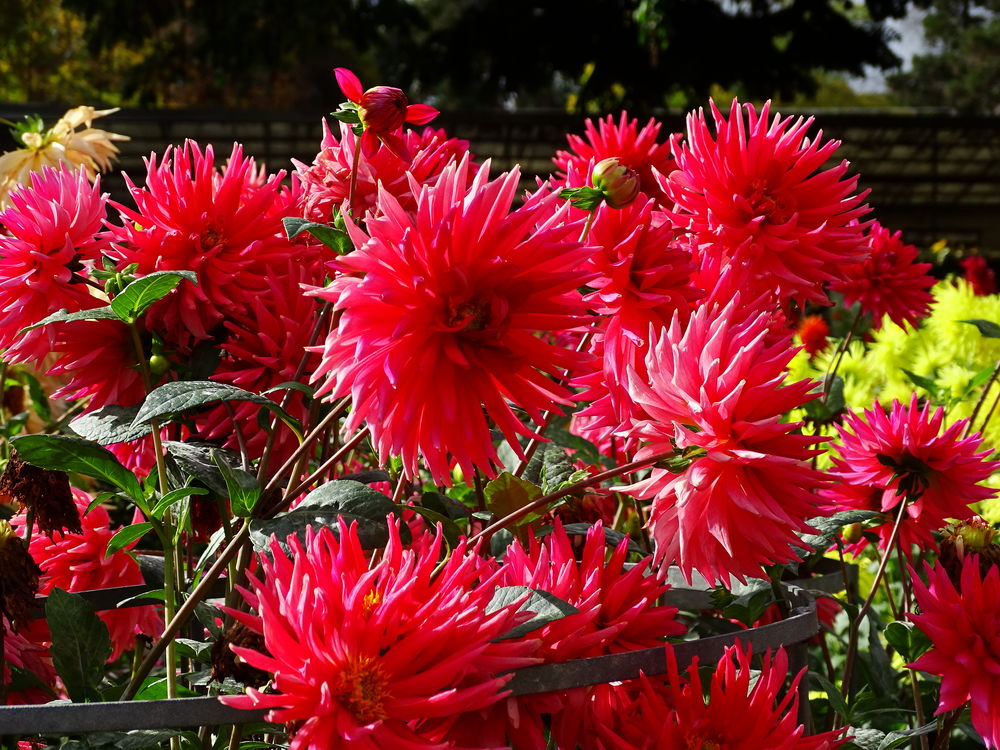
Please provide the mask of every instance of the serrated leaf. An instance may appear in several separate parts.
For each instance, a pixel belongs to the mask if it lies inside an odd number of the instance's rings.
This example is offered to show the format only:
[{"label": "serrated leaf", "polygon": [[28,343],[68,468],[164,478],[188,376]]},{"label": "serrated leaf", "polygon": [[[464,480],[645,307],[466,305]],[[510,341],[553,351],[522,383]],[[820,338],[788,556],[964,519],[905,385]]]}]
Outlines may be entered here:
[{"label": "serrated leaf", "polygon": [[87,320],[119,319],[110,305],[70,313],[66,309],[62,309],[52,314],[32,325],[23,328],[19,333],[22,334],[37,328],[54,323],[61,322],[69,322]]},{"label": "serrated leaf", "polygon": [[12,438],[11,443],[16,449],[21,458],[31,464],[42,468],[82,474],[110,482],[123,491],[142,508],[144,507],[143,493],[136,476],[126,469],[110,451],[94,442],[70,436],[39,434],[31,434]]},{"label": "serrated leaf", "polygon": [[913,738],[929,734],[937,729],[937,722],[931,722],[918,728],[909,730],[888,732],[878,747],[878,750],[888,750],[908,744]]},{"label": "serrated leaf", "polygon": [[136,426],[132,425],[140,405],[122,406],[112,404],[80,416],[70,423],[70,428],[81,437],[95,442],[101,445],[129,442],[143,438],[151,432],[149,425],[145,423]]},{"label": "serrated leaf", "polygon": [[[163,445],[170,460],[168,464],[168,474],[175,465],[177,471],[172,478],[179,484],[185,484],[189,477],[194,477],[203,483],[211,490],[220,496],[225,497],[228,491],[225,481],[213,458],[213,454],[221,449],[208,443],[190,442],[164,441]],[[234,454],[226,454],[234,456],[234,460],[239,460]]]},{"label": "serrated leaf", "polygon": [[[541,488],[530,482],[515,476],[508,472],[503,472],[495,479],[486,484],[484,491],[487,508],[499,518],[503,518],[520,509],[542,496]],[[529,518],[522,518],[514,525],[521,525],[528,522]]]},{"label": "serrated leaf", "polygon": [[329,225],[315,222],[300,217],[287,217],[282,219],[288,240],[293,239],[304,232],[310,234],[327,247],[340,254],[350,253],[355,248],[347,233]]},{"label": "serrated leaf", "polygon": [[[313,508],[297,509],[270,519],[253,519],[250,525],[250,537],[256,552],[269,552],[271,536],[275,536],[282,550],[287,554],[291,551],[286,542],[288,536],[295,534],[301,541],[305,541],[305,529],[310,526],[316,531],[323,527],[329,527],[339,539],[339,524],[341,517],[346,524],[357,523],[357,533],[362,548],[368,550],[383,547],[389,542],[389,531],[385,520],[378,522],[368,518]],[[401,526],[401,532],[408,531],[406,526]]]},{"label": "serrated leaf", "polygon": [[134,524],[120,528],[112,537],[109,541],[105,556],[108,557],[140,538],[153,528],[152,522],[141,522],[143,523]]},{"label": "serrated leaf", "polygon": [[237,401],[245,401],[271,407],[277,407],[271,400],[232,385],[207,381],[173,381],[160,386],[149,393],[133,421],[133,426],[216,402]]},{"label": "serrated leaf", "polygon": [[973,325],[977,328],[982,336],[989,338],[1000,338],[1000,325],[991,321],[983,319],[969,319],[959,321]]},{"label": "serrated leaf", "polygon": [[151,305],[167,296],[183,279],[197,285],[197,275],[191,270],[164,270],[154,272],[133,281],[111,300],[110,307],[119,318],[129,323],[133,322],[141,316]]},{"label": "serrated leaf", "polygon": [[507,586],[497,588],[486,608],[486,614],[493,613],[522,599],[527,595],[527,599],[516,609],[520,612],[530,612],[534,615],[531,619],[513,628],[497,640],[504,640],[518,638],[550,623],[580,611],[574,606],[547,591],[534,589],[523,586]]},{"label": "serrated leaf", "polygon": [[57,587],[49,594],[45,605],[46,619],[51,635],[52,644],[50,649],[55,669],[61,678],[70,697],[74,702],[99,701],[101,696],[97,689],[103,677],[105,663],[113,651],[107,626],[97,617],[92,606],[80,595],[69,593]]},{"label": "serrated leaf", "polygon": [[308,494],[297,507],[297,509],[313,509],[328,512],[347,514],[380,522],[384,524],[388,515],[398,513],[399,509],[387,496],[362,483],[349,480],[335,480],[320,486]]},{"label": "serrated leaf", "polygon": [[214,462],[219,469],[225,483],[233,514],[238,517],[250,517],[262,493],[262,489],[255,475],[240,468],[232,467],[221,452],[216,451],[212,454]]}]

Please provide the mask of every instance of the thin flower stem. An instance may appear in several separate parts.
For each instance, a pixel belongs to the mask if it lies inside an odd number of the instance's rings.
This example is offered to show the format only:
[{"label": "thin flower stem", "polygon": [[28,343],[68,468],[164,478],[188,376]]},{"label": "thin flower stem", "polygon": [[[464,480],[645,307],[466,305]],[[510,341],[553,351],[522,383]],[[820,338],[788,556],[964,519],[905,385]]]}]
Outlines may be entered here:
[{"label": "thin flower stem", "polygon": [[[918,678],[916,671],[908,667],[909,677],[915,713],[915,728],[923,727],[926,722],[922,701]],[[921,750],[929,750],[929,745],[927,735],[922,735],[918,738]]]},{"label": "thin flower stem", "polygon": [[554,501],[571,494],[576,491],[647,466],[675,455],[675,451],[669,451],[646,457],[587,478],[542,497],[512,512],[471,537],[468,542],[470,547],[483,539],[489,539],[495,533],[505,528],[521,518],[535,511],[545,507]]},{"label": "thin flower stem", "polygon": [[241,461],[241,467],[245,472],[251,469],[245,436],[242,427],[239,423],[236,416],[235,410],[230,402],[224,400],[223,405],[228,415],[233,427],[240,453]]},{"label": "thin flower stem", "polygon": [[331,467],[345,456],[359,444],[367,435],[367,430],[361,430],[354,437],[343,445],[308,477],[301,482],[291,490],[287,492],[283,500],[270,514],[275,514],[287,508],[296,497],[327,471]]},{"label": "thin flower stem", "polygon": [[323,431],[335,421],[346,408],[350,402],[350,396],[345,396],[340,401],[336,402],[324,418],[304,437],[302,442],[271,478],[265,488],[264,492],[272,491],[277,488],[286,472],[290,471],[318,438],[322,435]]},{"label": "thin flower stem", "polygon": [[979,428],[978,432],[982,434],[985,430],[987,425],[990,421],[1000,401],[1000,393],[996,395],[987,414]]},{"label": "thin flower stem", "polygon": [[963,437],[967,437],[986,399],[990,389],[1000,375],[1000,361],[999,359],[989,378],[985,384],[979,398],[976,403],[963,433]]},{"label": "thin flower stem", "polygon": [[174,637],[211,589],[221,573],[249,538],[249,527],[250,519],[245,519],[243,524],[206,572],[199,583],[166,624],[162,635],[153,645],[135,672],[121,699],[125,701],[133,699],[143,681],[172,642]]},{"label": "thin flower stem", "polygon": [[362,136],[357,136],[353,157],[353,161],[349,186],[348,205],[348,209],[352,216],[355,214],[355,207],[354,202],[356,189],[359,163],[360,159]]},{"label": "thin flower stem", "polygon": [[822,401],[825,403],[828,398],[832,384],[843,358],[857,328],[862,316],[862,311],[859,305],[858,311],[855,316],[847,333],[839,346],[835,357],[828,368],[823,381],[823,392]]},{"label": "thin flower stem", "polygon": [[[879,584],[891,556],[890,552],[896,542],[910,497],[906,496],[901,502],[886,548],[887,552],[882,557],[868,596],[850,625],[849,641],[845,661],[843,681],[841,692],[845,698],[849,695],[854,664],[856,659],[860,627],[877,593]],[[845,717],[838,717],[838,729],[840,721]]]},{"label": "thin flower stem", "polygon": [[932,750],[947,750],[950,744],[951,731],[957,723],[963,712],[961,707],[948,713],[941,721],[936,736],[935,743]]},{"label": "thin flower stem", "polygon": [[584,242],[588,237],[596,216],[596,209],[589,212],[586,222],[579,238],[579,242]]}]

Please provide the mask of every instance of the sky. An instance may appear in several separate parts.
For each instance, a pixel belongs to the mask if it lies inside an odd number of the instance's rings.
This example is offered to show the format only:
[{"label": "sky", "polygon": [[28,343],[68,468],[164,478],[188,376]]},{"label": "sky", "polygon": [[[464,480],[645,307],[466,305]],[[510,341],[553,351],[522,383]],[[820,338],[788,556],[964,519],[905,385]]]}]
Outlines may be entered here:
[{"label": "sky", "polygon": [[[914,54],[918,54],[926,50],[927,46],[923,36],[922,18],[926,12],[910,5],[907,15],[902,19],[888,19],[887,24],[899,37],[890,45],[895,53],[903,60],[903,69],[910,69],[910,61]],[[875,68],[869,68],[866,76],[849,79],[854,90],[862,92],[882,92],[886,90],[885,76],[883,72]]]}]

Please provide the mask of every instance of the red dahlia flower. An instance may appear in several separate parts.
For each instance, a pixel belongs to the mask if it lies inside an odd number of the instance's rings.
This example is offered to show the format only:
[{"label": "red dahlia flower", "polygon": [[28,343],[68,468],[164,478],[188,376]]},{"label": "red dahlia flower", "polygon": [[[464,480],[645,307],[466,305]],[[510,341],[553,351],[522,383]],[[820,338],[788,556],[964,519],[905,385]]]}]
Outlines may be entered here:
[{"label": "red dahlia flower", "polygon": [[968,504],[992,497],[995,490],[978,485],[999,467],[1000,462],[986,460],[990,450],[980,451],[981,439],[978,433],[962,438],[968,420],[962,419],[943,429],[944,410],[940,408],[931,413],[929,403],[922,407],[914,394],[908,407],[895,400],[888,414],[879,404],[861,414],[847,414],[840,431],[840,444],[833,444],[841,456],[833,456],[834,468],[830,476],[839,481],[824,492],[834,510],[861,509],[878,511],[886,515],[886,523],[877,528],[883,549],[887,543],[900,502],[907,502],[906,516],[899,532],[903,550],[909,552],[912,543],[936,548],[932,534],[950,518],[965,519],[973,515]]},{"label": "red dahlia flower", "polygon": [[928,581],[925,585],[911,568],[910,573],[915,597],[921,613],[908,616],[931,641],[934,647],[908,666],[942,677],[937,715],[958,708],[971,701],[971,716],[973,725],[989,750],[1000,747],[1000,614],[996,605],[1000,598],[1000,570],[993,565],[984,576],[981,572],[978,555],[969,555],[964,559],[957,588],[941,565],[931,567],[925,563]]},{"label": "red dahlia flower", "polygon": [[357,76],[347,68],[335,68],[335,74],[340,88],[349,101],[354,103],[364,131],[361,143],[362,152],[370,157],[378,151],[380,142],[402,161],[409,161],[409,154],[405,143],[399,136],[398,132],[404,123],[424,125],[437,116],[438,110],[426,104],[410,104],[403,91],[395,87],[377,86],[364,90]]},{"label": "red dahlia flower", "polygon": [[10,685],[14,676],[12,668],[25,671],[37,679],[38,683],[48,689],[33,685],[17,690],[8,690],[6,704],[13,705],[46,703],[52,699],[56,691],[57,676],[47,648],[26,638],[23,633],[13,630],[6,615],[0,615],[0,628],[4,628],[3,637],[3,671],[0,677],[5,685]]},{"label": "red dahlia flower", "polygon": [[770,107],[766,102],[759,115],[751,104],[741,105],[734,99],[728,120],[710,103],[715,129],[715,137],[709,130],[703,109],[689,115],[687,141],[675,139],[674,152],[678,167],[662,185],[676,203],[673,221],[693,234],[705,264],[740,268],[745,278],[744,298],[769,290],[782,301],[827,303],[824,284],[846,277],[844,265],[863,261],[868,252],[857,220],[869,210],[861,202],[866,194],[856,195],[858,176],[847,177],[847,161],[828,169],[822,169],[840,142],[822,142],[822,132],[811,139],[806,137],[813,120],[774,117],[769,123]]},{"label": "red dahlia flower", "polygon": [[316,295],[332,301],[341,314],[337,328],[327,337],[315,379],[324,381],[319,393],[331,392],[332,399],[352,394],[354,406],[345,429],[354,430],[366,421],[382,462],[400,455],[406,475],[414,477],[421,456],[437,481],[449,482],[453,461],[470,477],[477,467],[493,477],[500,462],[491,438],[489,419],[518,452],[517,435],[534,435],[510,407],[519,406],[539,425],[544,412],[572,402],[572,393],[546,376],[577,368],[585,356],[554,346],[537,333],[579,328],[588,321],[578,289],[591,274],[580,268],[589,250],[578,243],[579,222],[564,222],[568,204],[552,215],[549,203],[560,201],[556,194],[539,192],[518,209],[509,213],[518,186],[517,171],[488,182],[488,165],[479,169],[468,189],[468,159],[445,169],[436,185],[422,188],[415,215],[407,214],[392,195],[380,193],[381,216],[369,222],[366,234],[349,222],[349,228],[357,250],[335,261],[342,274]]},{"label": "red dahlia flower", "polygon": [[929,291],[937,281],[927,273],[933,264],[915,262],[919,253],[914,245],[903,244],[900,231],[892,233],[876,221],[872,223],[868,233],[870,256],[859,263],[846,265],[842,270],[845,278],[830,284],[830,289],[843,294],[846,305],[860,304],[861,310],[872,315],[873,329],[879,329],[886,314],[897,326],[904,327],[907,322],[915,326],[929,311],[934,298]]},{"label": "red dahlia flower", "polygon": [[269,554],[261,557],[261,579],[251,578],[253,593],[245,592],[257,615],[232,611],[233,616],[263,636],[268,655],[233,646],[233,650],[250,665],[273,674],[274,693],[249,688],[246,695],[222,698],[227,704],[244,708],[272,708],[267,720],[294,726],[291,750],[328,750],[332,748],[390,749],[447,748],[453,745],[422,733],[422,725],[430,721],[436,730],[462,712],[481,709],[501,700],[505,678],[496,675],[534,662],[535,643],[498,639],[519,620],[512,605],[488,614],[486,610],[496,586],[480,558],[460,546],[441,564],[442,537],[439,531],[432,546],[420,552],[403,549],[396,524],[390,524],[390,542],[376,562],[361,548],[355,525],[339,524],[339,540],[331,529],[307,530],[304,545],[296,536],[289,536],[290,557],[274,539]]},{"label": "red dahlia flower", "polygon": [[995,294],[997,293],[997,284],[996,275],[986,259],[980,255],[971,255],[959,261],[967,281],[971,284],[974,294],[981,296]]},{"label": "red dahlia flower", "polygon": [[681,474],[654,467],[649,477],[622,490],[653,501],[649,524],[656,546],[656,557],[664,565],[676,562],[688,578],[694,569],[711,581],[762,576],[761,565],[793,562],[801,542],[795,532],[809,532],[808,519],[819,515],[820,498],[815,492],[827,484],[823,474],[811,468],[811,458],[819,452],[812,446],[825,439],[796,434],[800,423],[784,423],[781,416],[812,398],[813,380],[785,385],[786,367],[795,350],[789,347],[788,337],[777,338],[770,330],[766,312],[742,321],[738,298],[723,309],[703,307],[693,314],[685,329],[676,318],[660,336],[650,332],[652,342],[645,361],[646,376],[630,368],[627,387],[641,419],[635,416],[628,437],[645,443],[635,456],[641,458],[676,449],[692,452],[692,464]]},{"label": "red dahlia flower", "polygon": [[796,330],[797,335],[804,350],[811,358],[824,351],[829,344],[828,337],[831,329],[822,315],[809,315],[802,318]]}]

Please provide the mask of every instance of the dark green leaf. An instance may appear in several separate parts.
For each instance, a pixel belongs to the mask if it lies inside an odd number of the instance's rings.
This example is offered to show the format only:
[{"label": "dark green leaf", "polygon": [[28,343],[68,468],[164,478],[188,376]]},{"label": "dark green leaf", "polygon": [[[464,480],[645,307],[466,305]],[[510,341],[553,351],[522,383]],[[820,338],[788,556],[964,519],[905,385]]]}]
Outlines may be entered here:
[{"label": "dark green leaf", "polygon": [[0,436],[8,439],[22,431],[30,416],[29,411],[25,411],[8,418],[6,422],[0,427]]},{"label": "dark green leaf", "polygon": [[217,402],[236,401],[246,401],[272,407],[277,406],[267,398],[228,384],[205,381],[172,381],[153,390],[142,405],[133,422],[136,425]]},{"label": "dark green leaf", "polygon": [[507,529],[500,529],[491,536],[490,541],[490,555],[495,558],[498,562],[502,562],[510,545],[516,540],[511,531]]},{"label": "dark green leaf", "polygon": [[[484,489],[487,507],[491,511],[499,518],[503,518],[542,496],[541,488],[508,472],[504,472],[495,479],[489,482]],[[520,525],[530,521],[530,518],[522,518],[514,525]]]},{"label": "dark green leaf", "polygon": [[262,391],[261,395],[265,395],[284,390],[294,390],[302,393],[309,398],[315,397],[315,389],[306,384],[295,381],[287,381]]},{"label": "dark green leaf", "polygon": [[224,479],[233,514],[238,517],[250,517],[262,493],[262,489],[255,475],[240,468],[231,466],[221,452],[215,451],[212,455],[215,463]]},{"label": "dark green leaf", "polygon": [[207,489],[198,487],[182,487],[168,492],[160,498],[152,509],[151,514],[154,518],[161,519],[164,510],[180,500],[193,495],[206,495],[210,493]]},{"label": "dark green leaf", "polygon": [[826,693],[828,701],[832,710],[841,716],[846,718],[849,714],[849,709],[847,704],[840,692],[824,675],[818,672],[810,672],[809,676],[809,680],[815,683]]},{"label": "dark green leaf", "polygon": [[545,443],[537,450],[541,454],[541,466],[539,474],[540,483],[543,494],[548,494],[555,491],[575,474],[574,462],[567,454],[565,449],[553,443]]},{"label": "dark green leaf", "polygon": [[500,640],[517,638],[544,626],[551,622],[579,612],[575,607],[547,591],[533,589],[523,586],[498,587],[486,608],[487,615],[522,600],[527,594],[527,598],[518,606],[517,611],[534,613],[532,619],[517,626],[503,635]]},{"label": "dark green leaf", "polygon": [[62,309],[50,315],[38,322],[21,330],[20,334],[52,323],[61,322],[68,322],[86,320],[118,319],[111,306],[109,305],[101,307],[69,313],[66,309]]},{"label": "dark green leaf", "polygon": [[149,425],[144,423],[133,427],[134,419],[139,410],[139,405],[127,406],[109,405],[86,414],[72,421],[69,426],[77,435],[102,445],[107,445],[137,440],[151,433]]},{"label": "dark green leaf", "polygon": [[885,737],[885,732],[875,729],[850,727],[844,734],[851,737],[851,741],[844,748],[856,748],[859,750],[877,750]]},{"label": "dark green leaf", "polygon": [[594,444],[561,428],[550,426],[545,434],[552,442],[565,448],[573,450],[589,464],[610,466],[610,459],[602,455]]},{"label": "dark green leaf", "polygon": [[459,543],[461,535],[461,531],[452,519],[426,507],[417,505],[408,506],[408,509],[421,516],[433,526],[440,525],[443,534],[450,548],[456,547]]},{"label": "dark green leaf", "polygon": [[136,477],[122,465],[111,452],[96,443],[75,437],[43,434],[31,434],[13,438],[11,442],[22,459],[41,468],[78,473],[110,482],[125,492],[142,508],[144,504],[142,490]]},{"label": "dark green leaf", "polygon": [[931,379],[917,374],[905,368],[900,368],[910,381],[927,392],[934,397],[938,397],[939,389],[936,383]]},{"label": "dark green leaf", "polygon": [[989,338],[1000,338],[1000,325],[991,321],[980,319],[969,319],[959,321],[974,325],[979,331],[982,336]]},{"label": "dark green leaf", "polygon": [[130,323],[139,318],[151,305],[167,296],[184,278],[194,284],[198,284],[196,273],[188,270],[165,270],[154,272],[131,282],[117,295],[112,299],[110,305],[116,315],[121,319]]},{"label": "dark green leaf", "polygon": [[424,492],[421,497],[421,505],[449,518],[453,520],[466,519],[470,516],[470,509],[465,505],[448,496],[435,492]]},{"label": "dark green leaf", "polygon": [[354,248],[349,236],[343,231],[326,224],[321,224],[297,217],[285,217],[283,222],[288,239],[293,239],[304,232],[308,233],[325,245],[339,254],[345,254],[351,252]]},{"label": "dark green leaf", "polygon": [[[563,524],[563,529],[567,535],[576,536],[586,536],[594,526],[590,523],[573,523]],[[629,538],[624,534],[614,529],[603,527],[603,531],[606,544],[613,547],[617,547],[624,539]],[[628,551],[641,554],[644,552],[634,540],[629,539],[628,546]],[[552,532],[552,527],[546,526],[536,532],[536,537],[540,538]]]},{"label": "dark green leaf", "polygon": [[[329,527],[339,539],[340,518],[348,525],[356,521],[358,538],[363,549],[374,549],[385,546],[389,539],[388,527],[384,519],[380,522],[358,516],[325,510],[295,508],[297,509],[270,519],[253,519],[250,526],[250,536],[255,550],[259,552],[270,551],[270,539],[273,534],[286,554],[291,551],[286,542],[288,535],[296,534],[301,541],[305,541],[305,529],[310,526],[316,531],[323,527]],[[400,531],[408,529],[404,525]]]},{"label": "dark green leaf", "polygon": [[910,649],[910,632],[916,627],[913,623],[902,621],[895,621],[888,624],[885,629],[884,633],[886,640],[901,656],[907,662],[911,660]]},{"label": "dark green leaf", "polygon": [[22,371],[20,375],[23,379],[28,390],[32,405],[35,411],[41,419],[47,422],[51,419],[51,412],[47,396],[39,380],[30,373]]},{"label": "dark green leaf", "polygon": [[[221,497],[226,497],[228,490],[225,481],[213,459],[213,454],[221,449],[208,443],[165,441],[163,444],[169,458],[168,471],[175,466],[177,470],[172,478],[176,484],[185,484],[189,476],[196,478]],[[238,456],[230,453],[234,461],[239,461]]]},{"label": "dark green leaf", "polygon": [[856,523],[863,523],[880,515],[878,512],[866,510],[847,510],[825,517],[818,517],[810,519],[808,523],[820,533],[803,535],[801,541],[817,552],[821,552],[827,550],[843,527]]},{"label": "dark green leaf", "polygon": [[399,509],[387,496],[362,483],[348,480],[335,480],[322,485],[308,494],[297,507],[297,510],[305,509],[336,513],[348,514],[385,524],[388,515],[398,513]]},{"label": "dark green leaf", "polygon": [[54,666],[62,680],[70,697],[74,702],[99,701],[100,695],[97,688],[103,677],[105,664],[112,651],[108,629],[95,613],[92,606],[81,596],[55,588],[50,592],[45,605],[46,618],[51,634],[51,652]]},{"label": "dark green leaf", "polygon": [[141,522],[143,523],[134,524],[123,527],[118,530],[109,541],[105,557],[109,556],[145,535],[149,531],[153,528],[153,524],[149,522]]}]

